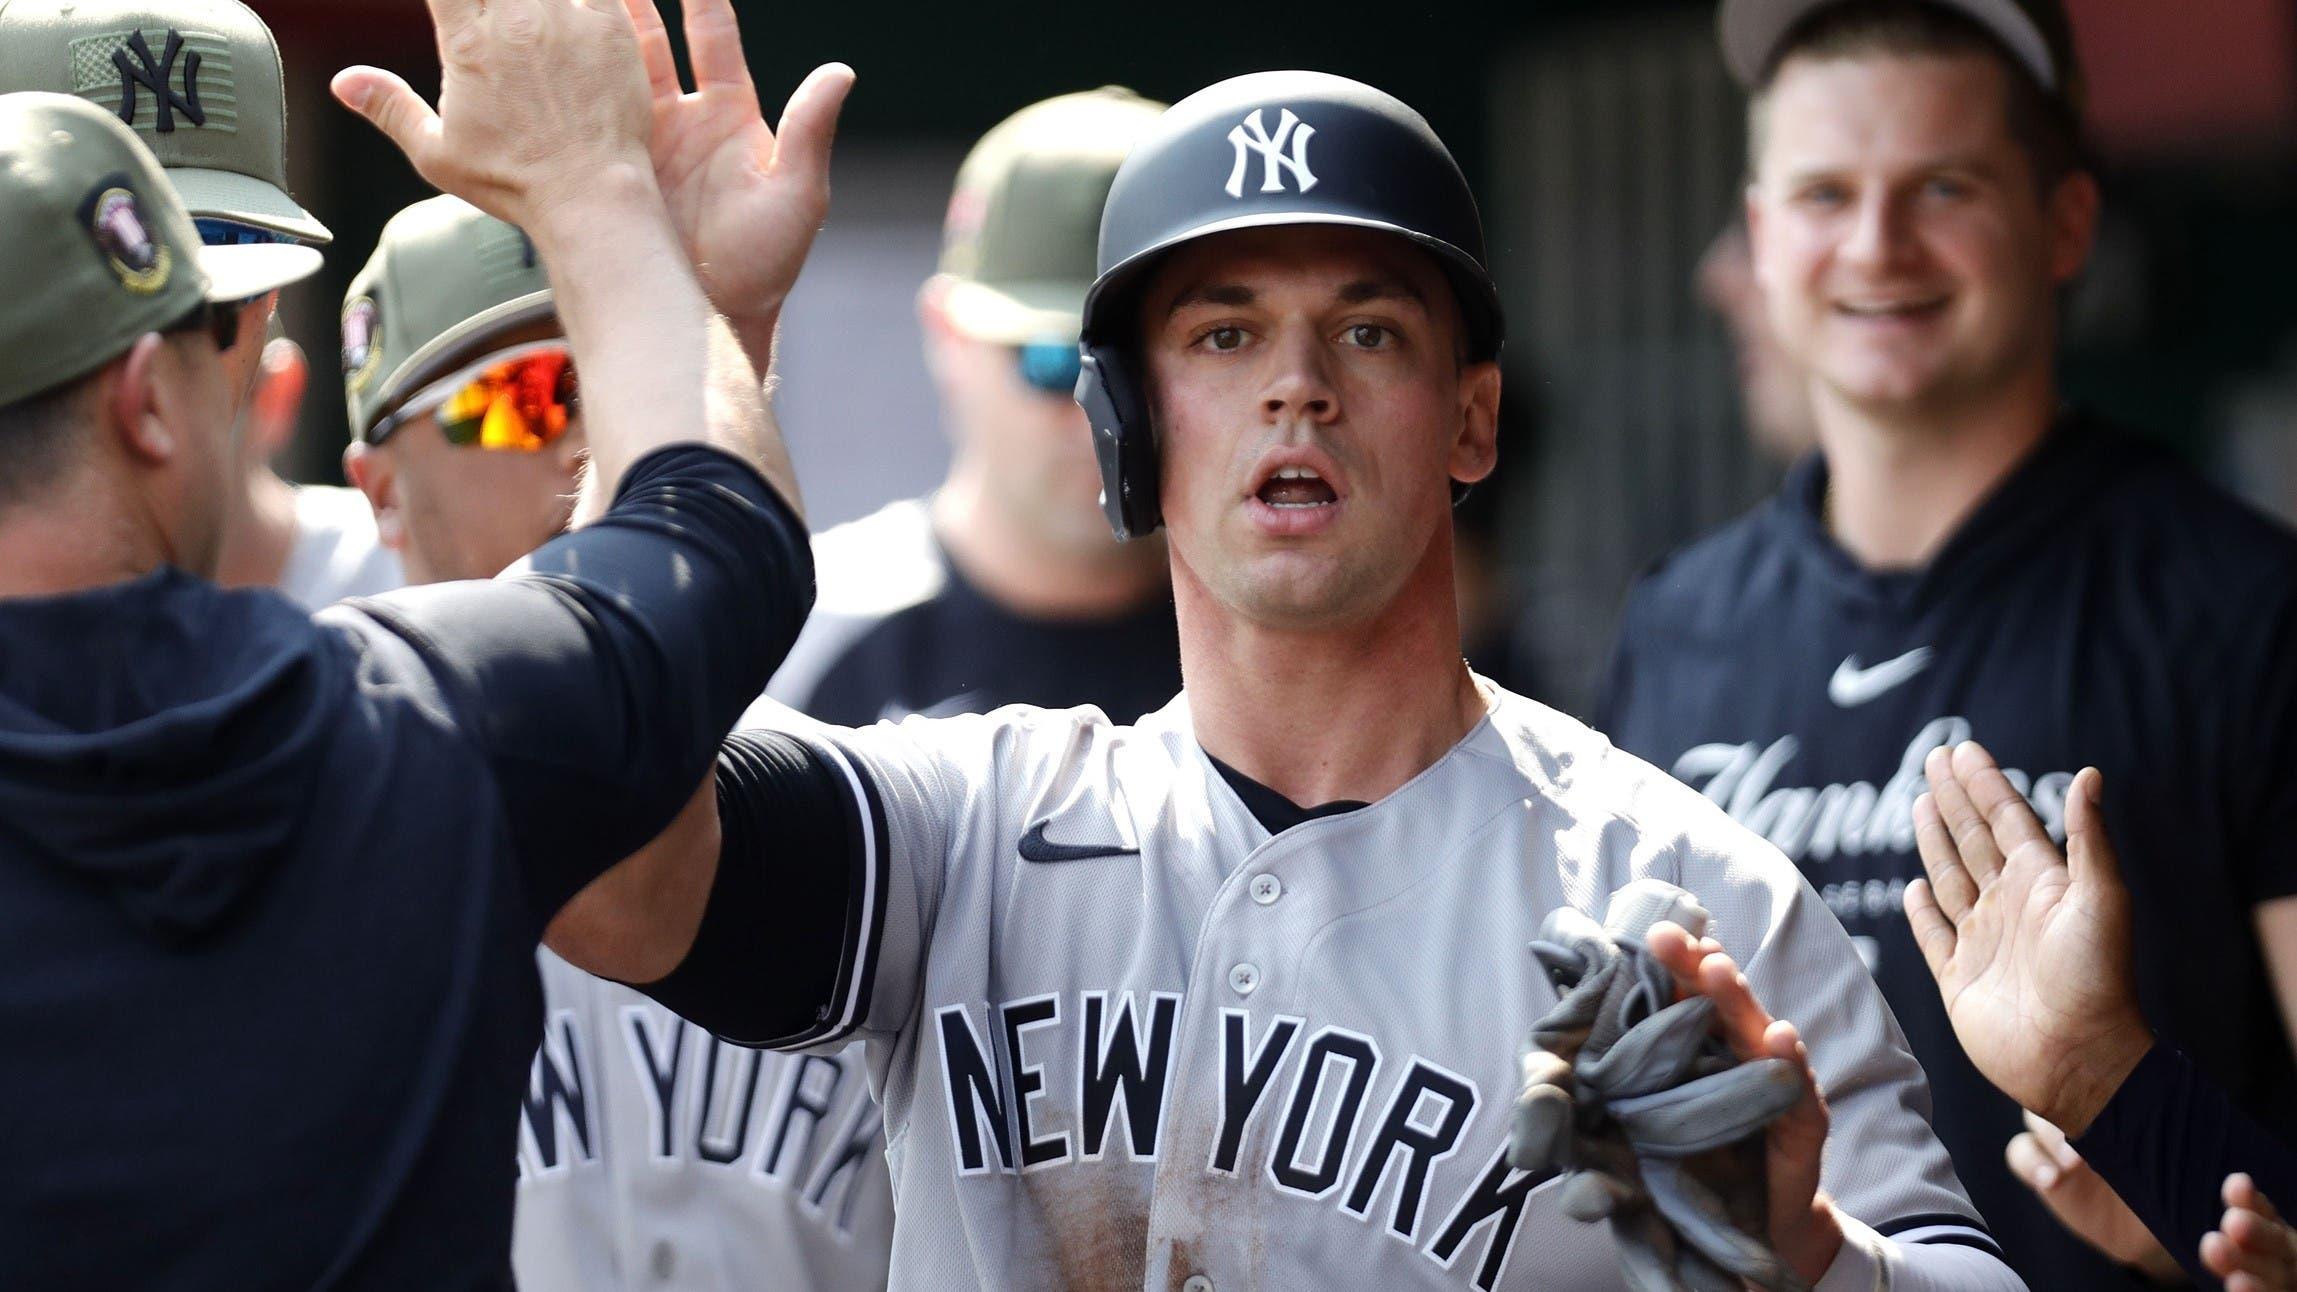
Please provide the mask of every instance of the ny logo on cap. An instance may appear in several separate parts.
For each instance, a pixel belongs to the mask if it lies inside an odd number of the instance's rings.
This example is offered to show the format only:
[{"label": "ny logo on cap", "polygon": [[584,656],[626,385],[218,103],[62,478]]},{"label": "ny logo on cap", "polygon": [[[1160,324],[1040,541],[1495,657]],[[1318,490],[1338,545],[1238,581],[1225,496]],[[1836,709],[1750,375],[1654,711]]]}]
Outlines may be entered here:
[{"label": "ny logo on cap", "polygon": [[[172,133],[175,128],[174,114],[179,112],[197,126],[206,125],[206,114],[199,100],[198,77],[203,57],[194,49],[183,60],[183,92],[179,95],[169,86],[179,55],[184,53],[184,42],[177,29],[168,29],[162,55],[156,61],[141,31],[131,33],[124,47],[114,51],[110,59],[122,76],[120,118],[132,127],[136,113],[139,84],[155,95],[155,129],[160,133]],[[138,62],[130,63],[131,53]]]},{"label": "ny logo on cap", "polygon": [[[1235,149],[1234,164],[1225,187],[1231,198],[1241,198],[1250,155],[1257,153],[1265,163],[1259,193],[1283,192],[1282,172],[1289,171],[1297,192],[1306,193],[1319,182],[1307,164],[1307,146],[1316,128],[1300,121],[1290,109],[1281,109],[1277,129],[1272,136],[1266,128],[1262,109],[1255,109],[1243,122],[1231,129],[1227,137]],[[1290,144],[1290,156],[1284,152],[1288,140]]]}]

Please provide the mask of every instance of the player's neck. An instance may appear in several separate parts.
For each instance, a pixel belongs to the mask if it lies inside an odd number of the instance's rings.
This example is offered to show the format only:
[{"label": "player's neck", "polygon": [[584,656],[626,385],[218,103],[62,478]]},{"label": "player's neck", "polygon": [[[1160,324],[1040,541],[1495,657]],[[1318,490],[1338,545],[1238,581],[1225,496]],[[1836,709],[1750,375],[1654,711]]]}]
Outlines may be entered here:
[{"label": "player's neck", "polygon": [[1183,674],[1196,737],[1209,755],[1304,807],[1341,800],[1378,801],[1442,757],[1480,721],[1489,706],[1462,661],[1448,552],[1438,572],[1418,571],[1403,594],[1372,621],[1324,631],[1282,631],[1244,621],[1215,602],[1202,584],[1176,562],[1174,594],[1179,617]]},{"label": "player's neck", "polygon": [[935,494],[931,506],[934,532],[965,579],[999,606],[1021,616],[1044,619],[1098,619],[1122,616],[1163,595],[1167,565],[1161,542],[1082,541],[1070,544],[1051,542],[994,504],[983,487],[966,473],[958,472]]},{"label": "player's neck", "polygon": [[1977,507],[2044,439],[2056,414],[2057,397],[2052,373],[2045,367],[2023,377],[1984,404],[1946,412],[1878,409],[1852,404],[1822,387],[1813,390],[1819,440],[1829,470],[1824,510],[1827,526],[1838,544],[1868,569],[1914,569],[1927,563]]},{"label": "player's neck", "polygon": [[266,466],[252,471],[238,509],[227,524],[218,566],[217,583],[227,587],[275,586],[283,574],[297,536],[294,488]]},{"label": "player's neck", "polygon": [[58,596],[110,585],[143,576],[168,560],[167,545],[124,491],[109,487],[98,471],[82,471],[43,490],[37,501],[0,507],[0,598]]}]

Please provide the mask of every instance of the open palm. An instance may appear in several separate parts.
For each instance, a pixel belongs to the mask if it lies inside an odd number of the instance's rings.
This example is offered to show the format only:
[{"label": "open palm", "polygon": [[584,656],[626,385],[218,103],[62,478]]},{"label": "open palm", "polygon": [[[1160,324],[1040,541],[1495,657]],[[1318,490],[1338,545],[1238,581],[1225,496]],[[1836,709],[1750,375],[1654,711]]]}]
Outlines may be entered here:
[{"label": "open palm", "polygon": [[625,0],[637,35],[653,105],[650,152],[657,181],[680,237],[713,306],[738,323],[773,319],[790,292],[828,208],[830,150],[839,111],[854,76],[842,63],[819,67],[799,86],[784,110],[779,135],[765,123],[748,68],[730,0],[683,0],[684,28],[697,88],[689,94],[680,85],[667,32],[654,0]]},{"label": "open palm", "polygon": [[2087,768],[2074,780],[2067,797],[2068,850],[2062,855],[2026,801],[1980,746],[1933,751],[1925,768],[1932,790],[1914,805],[1917,840],[1929,880],[1910,885],[1905,901],[1916,940],[1939,986],[1957,1037],[1978,1069],[2011,1098],[2077,1135],[2151,1040],[2137,1009],[2130,969],[2130,905],[2100,820],[2098,772]]}]

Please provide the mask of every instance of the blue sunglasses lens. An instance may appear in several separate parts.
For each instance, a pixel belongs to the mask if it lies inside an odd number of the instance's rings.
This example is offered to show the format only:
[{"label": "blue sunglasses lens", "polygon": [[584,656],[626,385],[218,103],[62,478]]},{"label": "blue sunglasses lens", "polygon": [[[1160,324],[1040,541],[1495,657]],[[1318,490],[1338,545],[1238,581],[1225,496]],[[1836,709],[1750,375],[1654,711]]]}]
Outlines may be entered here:
[{"label": "blue sunglasses lens", "polygon": [[198,217],[193,220],[195,229],[202,243],[208,246],[235,246],[293,244],[296,240],[286,235],[226,219],[207,217]]},{"label": "blue sunglasses lens", "polygon": [[1017,347],[1019,370],[1024,381],[1034,388],[1049,394],[1070,396],[1074,393],[1081,367],[1081,353],[1078,344],[1062,342],[1034,342]]}]

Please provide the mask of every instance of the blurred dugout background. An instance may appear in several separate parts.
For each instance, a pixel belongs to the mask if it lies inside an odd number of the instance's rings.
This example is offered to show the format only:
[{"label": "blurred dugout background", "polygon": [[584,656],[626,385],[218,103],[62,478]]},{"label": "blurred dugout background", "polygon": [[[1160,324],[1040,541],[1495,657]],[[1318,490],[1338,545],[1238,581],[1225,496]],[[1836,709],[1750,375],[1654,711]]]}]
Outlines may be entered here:
[{"label": "blurred dugout background", "polygon": [[[1373,81],[1421,109],[1459,155],[1479,193],[1511,326],[1503,476],[1492,486],[1498,560],[1521,617],[1517,641],[1547,700],[1583,712],[1608,649],[1616,607],[1630,578],[1651,559],[1756,501],[1777,477],[1744,438],[1726,334],[1693,294],[1695,264],[1736,207],[1743,157],[1741,101],[1713,49],[1711,0],[1486,4],[1092,6],[1031,0],[989,6],[737,3],[768,115],[813,63],[843,58],[861,74],[840,138],[831,218],[784,322],[782,413],[817,526],[848,519],[937,482],[946,459],[911,302],[934,263],[942,205],[963,149],[995,120],[1037,97],[1114,82],[1169,101],[1227,74],[1295,65]],[[2068,0],[2091,87],[2090,121],[2108,165],[2108,222],[2098,257],[2072,304],[2066,376],[2076,394],[2182,448],[2255,501],[2297,517],[2297,5],[2281,0]],[[252,0],[279,35],[288,65],[296,193],[337,232],[325,275],[291,294],[285,313],[316,371],[291,474],[332,481],[345,430],[333,357],[340,294],[389,214],[428,191],[381,139],[324,97],[327,75],[352,61],[392,66],[429,94],[437,73],[419,0]]]}]

